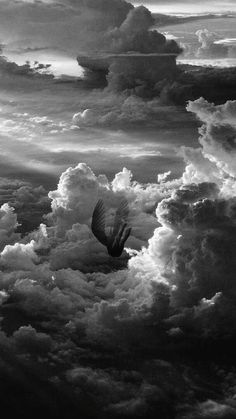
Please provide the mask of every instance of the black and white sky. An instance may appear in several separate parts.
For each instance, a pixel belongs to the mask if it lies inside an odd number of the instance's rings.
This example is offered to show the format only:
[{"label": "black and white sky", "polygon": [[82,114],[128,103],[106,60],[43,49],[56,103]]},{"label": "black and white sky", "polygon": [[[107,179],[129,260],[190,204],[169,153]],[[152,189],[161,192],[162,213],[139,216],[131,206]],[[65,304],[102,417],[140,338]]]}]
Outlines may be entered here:
[{"label": "black and white sky", "polygon": [[[3,418],[101,419],[235,419],[236,415],[236,285],[235,281],[236,257],[236,10],[234,1],[153,1],[128,3],[123,0],[0,0],[0,361],[0,410]],[[126,228],[131,229],[122,254],[107,251],[107,236],[111,236],[115,218],[115,236],[120,240]],[[103,201],[104,213],[100,214],[100,232],[94,235],[92,224],[94,209],[99,200]],[[122,202],[126,215],[115,215]],[[166,15],[155,17],[152,12]]]}]

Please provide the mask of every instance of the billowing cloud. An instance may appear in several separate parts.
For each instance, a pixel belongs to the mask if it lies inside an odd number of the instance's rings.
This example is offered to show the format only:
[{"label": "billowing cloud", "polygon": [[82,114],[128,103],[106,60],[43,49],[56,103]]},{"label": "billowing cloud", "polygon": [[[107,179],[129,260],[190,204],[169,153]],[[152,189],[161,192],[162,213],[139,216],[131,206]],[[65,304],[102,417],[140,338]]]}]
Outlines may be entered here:
[{"label": "billowing cloud", "polygon": [[[214,105],[201,98],[188,104],[188,110],[196,116],[202,125],[199,131],[199,147],[181,149],[187,165],[181,178],[171,180],[168,172],[159,175],[156,183],[142,184],[137,183],[128,168],[124,168],[110,181],[102,174],[98,175],[86,163],[80,163],[63,172],[55,189],[48,193],[51,207],[42,225],[22,237],[17,231],[17,218],[12,208],[6,204],[1,207],[0,232],[1,236],[0,275],[1,344],[5,358],[0,366],[16,392],[17,386],[12,377],[17,370],[22,383],[22,397],[14,406],[21,406],[31,413],[35,407],[35,394],[43,383],[37,402],[44,413],[51,405],[46,396],[48,389],[55,395],[62,418],[70,405],[73,414],[83,411],[85,417],[96,417],[98,412],[105,417],[156,417],[157,410],[164,417],[226,417],[234,414],[235,373],[228,364],[223,366],[210,362],[205,372],[206,359],[218,359],[218,348],[223,349],[229,354],[235,338],[235,221],[235,102],[228,102],[223,105]],[[99,198],[104,201],[108,229],[112,224],[115,211],[123,197],[127,199],[130,212],[128,222],[133,229],[121,259],[111,260],[104,246],[97,242],[91,231],[91,215]],[[28,185],[18,183],[13,196],[20,210],[20,202],[26,208],[28,203],[47,208],[42,188],[33,189]],[[199,347],[204,347],[204,360],[197,354],[201,368],[196,368],[195,357]],[[13,359],[10,374],[6,359]],[[139,100],[133,99],[137,108],[142,109]],[[33,371],[33,376],[26,375],[26,371]]]},{"label": "billowing cloud", "polygon": [[[235,235],[236,231],[235,170],[235,100],[217,106],[202,98],[190,101],[187,107],[188,114],[170,106],[162,107],[168,100],[168,91],[162,93],[159,99],[142,99],[130,93],[150,93],[150,77],[156,93],[163,91],[163,83],[157,84],[151,67],[149,78],[133,85],[135,61],[127,69],[124,89],[131,80],[129,94],[116,95],[107,89],[101,92],[78,89],[62,86],[70,92],[61,106],[56,95],[57,86],[35,78],[43,92],[39,97],[40,101],[47,88],[54,106],[68,107],[66,117],[61,121],[51,109],[50,116],[36,112],[8,112],[9,121],[5,126],[5,134],[21,138],[31,132],[38,133],[38,141],[55,129],[61,142],[70,149],[70,137],[59,137],[63,130],[80,129],[87,142],[87,129],[94,125],[121,128],[143,123],[157,127],[164,119],[183,126],[182,121],[197,119],[200,128],[198,148],[184,147],[179,151],[187,164],[181,177],[173,180],[171,172],[157,173],[157,182],[139,184],[127,166],[110,179],[85,163],[76,163],[62,173],[57,184],[51,185],[48,197],[45,188],[22,181],[1,179],[0,240],[0,373],[3,378],[0,387],[1,411],[31,417],[46,415],[59,418],[64,416],[105,419],[129,417],[168,418],[235,418],[235,397],[236,375],[230,364],[235,358]],[[65,30],[73,20],[70,31],[77,30],[72,50],[78,48],[77,42],[82,32],[80,47],[91,48],[97,43],[110,45],[117,51],[142,48],[170,48],[170,44],[159,34],[150,32],[152,17],[145,8],[135,9],[121,1],[71,1],[57,3],[43,2],[2,2],[9,15],[2,29],[12,37],[7,25],[14,12],[18,19],[16,32],[29,36],[35,26],[32,44],[49,40],[67,47],[69,38]],[[110,258],[105,249],[91,233],[91,216],[98,199],[103,199],[106,210],[107,229],[112,225],[116,209],[124,197],[128,202],[131,233],[122,257],[118,259]],[[120,86],[122,69],[119,63],[110,75],[110,82]],[[170,81],[169,97],[181,91],[182,86],[179,80],[174,86]],[[46,159],[56,158],[50,151],[50,136],[44,142]],[[57,17],[58,26],[52,34],[54,24],[49,28],[52,16]],[[33,22],[29,31],[24,26],[26,9],[28,21]],[[89,41],[85,39],[88,32],[93,34]],[[91,27],[95,17],[97,26]]]},{"label": "billowing cloud", "polygon": [[205,123],[200,131],[201,135],[200,139],[200,143],[203,147],[204,154],[211,162],[215,163],[217,167],[231,177],[235,176],[236,172],[236,166],[235,162],[236,152],[236,127],[235,123],[236,105],[235,101],[229,101],[222,105],[215,106],[209,103],[202,98],[194,102],[190,102],[187,109],[195,114]]},{"label": "billowing cloud", "polygon": [[37,262],[38,258],[34,251],[34,240],[26,244],[16,243],[13,245],[6,245],[0,255],[0,261],[1,265],[5,268],[12,269],[12,268],[22,270],[30,270],[34,268],[34,262]]},{"label": "billowing cloud", "polygon": [[[92,1],[66,2],[13,2],[9,3],[5,2],[0,3],[0,9],[2,18],[0,35],[5,45],[5,51],[23,53],[25,49],[36,50],[45,48],[57,51],[59,55],[74,57],[79,56],[78,61],[84,67],[89,69],[105,65],[105,73],[109,72],[108,80],[110,87],[116,90],[121,90],[138,87],[151,90],[162,78],[172,78],[177,74],[175,57],[182,51],[174,40],[167,40],[165,36],[153,29],[154,20],[149,10],[143,6],[135,8],[129,3],[122,0],[104,0],[96,3]],[[155,54],[148,57],[143,57],[142,54]],[[167,56],[156,56],[159,54],[171,54]],[[123,57],[118,54],[129,54]],[[14,25],[14,33],[10,30]],[[120,74],[123,67],[123,76]],[[52,26],[50,22],[56,23]],[[26,70],[22,66],[22,71]]]},{"label": "billowing cloud", "polygon": [[[1,22],[1,37],[3,42],[14,47],[41,47],[50,46],[59,48],[61,50],[66,49],[67,53],[75,53],[84,48],[96,48],[101,40],[100,34],[112,26],[119,26],[125,18],[132,6],[124,1],[108,0],[96,2],[95,1],[81,1],[74,2],[70,1],[60,2],[1,2],[1,16],[4,17]],[[9,28],[14,25],[15,29],[14,35]],[[51,21],[55,22],[54,29],[50,23]],[[106,13],[103,12],[105,8]]]},{"label": "billowing cloud", "polygon": [[[109,100],[102,107],[91,109],[86,109],[73,115],[72,122],[77,126],[83,128],[83,127],[98,126],[107,127],[134,126],[141,125],[144,123],[149,126],[157,126],[162,124],[162,120],[178,121],[181,118],[186,119],[185,111],[167,104],[163,107],[163,99],[161,98],[148,99],[144,100],[135,94],[127,96],[125,95],[120,95],[118,100],[115,95],[111,95]],[[142,89],[142,85],[134,89],[138,94]],[[114,97],[113,103],[112,101],[112,97]]]},{"label": "billowing cloud", "polygon": [[108,85],[110,89],[117,91],[122,91],[128,89],[136,89],[136,93],[146,92],[146,96],[154,88],[156,83],[163,79],[172,79],[177,75],[176,61],[176,57],[181,51],[181,49],[174,40],[167,40],[164,35],[153,29],[154,20],[149,10],[143,6],[139,6],[130,10],[122,24],[104,33],[102,47],[100,45],[100,53],[92,55],[86,54],[78,55],[78,61],[80,65],[93,72],[104,73],[107,77]]},{"label": "billowing cloud", "polygon": [[17,216],[14,212],[14,208],[11,207],[7,204],[3,204],[0,209],[0,233],[1,231],[0,237],[1,249],[2,249],[4,245],[14,243],[14,242],[19,236],[20,235],[16,233],[16,230],[18,226]]},{"label": "billowing cloud", "polygon": [[196,63],[200,60],[209,60],[206,62],[212,62],[213,64],[219,60],[224,60],[227,65],[227,59],[231,59],[236,57],[236,48],[235,43],[233,39],[223,38],[221,33],[213,32],[205,28],[197,30],[195,34],[197,38],[198,42],[198,47],[194,44],[196,43],[183,45],[183,50],[184,52],[183,57],[191,60],[199,60]]},{"label": "billowing cloud", "polygon": [[98,199],[103,199],[107,210],[107,228],[112,226],[115,212],[122,199],[126,198],[129,202],[130,212],[130,218],[129,223],[132,228],[132,232],[127,244],[130,248],[140,249],[151,235],[156,225],[154,210],[157,203],[166,193],[159,184],[147,185],[142,186],[132,181],[132,173],[125,168],[115,176],[114,180],[110,183],[104,175],[96,176],[86,164],[80,163],[77,167],[69,169],[63,173],[58,184],[57,190],[50,192],[49,196],[52,200],[52,212],[47,217],[51,225],[48,230],[49,241],[54,245],[49,258],[52,269],[67,268],[79,269],[83,271],[107,271],[125,266],[128,256],[125,252],[120,260],[113,259],[108,256],[106,248],[100,244],[91,232],[91,219],[93,211]]}]

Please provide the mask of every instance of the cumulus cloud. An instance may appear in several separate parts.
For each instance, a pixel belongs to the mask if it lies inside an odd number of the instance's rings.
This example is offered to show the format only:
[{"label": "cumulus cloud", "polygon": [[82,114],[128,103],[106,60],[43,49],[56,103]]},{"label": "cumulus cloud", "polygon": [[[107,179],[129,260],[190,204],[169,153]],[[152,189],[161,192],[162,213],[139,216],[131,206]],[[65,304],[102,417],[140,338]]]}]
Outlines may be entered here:
[{"label": "cumulus cloud", "polygon": [[50,256],[50,262],[53,269],[65,268],[69,267],[86,271],[105,271],[125,266],[128,256],[125,251],[121,259],[115,260],[108,256],[106,248],[98,242],[91,232],[91,219],[93,211],[98,199],[103,199],[107,210],[107,229],[112,225],[115,212],[123,198],[128,199],[130,210],[130,225],[133,231],[127,243],[128,247],[139,249],[146,243],[156,225],[154,210],[157,203],[166,192],[158,185],[140,185],[132,180],[132,173],[125,167],[122,172],[118,173],[111,183],[104,175],[96,176],[86,164],[80,163],[77,167],[69,169],[61,175],[58,185],[57,190],[50,192],[49,196],[52,200],[52,212],[48,214],[47,218],[51,226],[48,230],[49,242],[54,243]]},{"label": "cumulus cloud", "polygon": [[[172,79],[177,75],[176,61],[176,57],[181,51],[181,49],[174,40],[167,40],[164,35],[153,29],[154,20],[149,10],[145,6],[140,6],[135,8],[131,8],[121,24],[104,31],[99,45],[96,49],[97,53],[92,55],[87,52],[78,55],[78,61],[81,66],[87,69],[91,72],[96,72],[100,75],[103,73],[107,77],[108,85],[111,90],[120,91],[138,88],[136,92],[146,91],[147,95],[159,80],[160,82],[163,78]],[[141,54],[150,54],[148,57]]]},{"label": "cumulus cloud", "polygon": [[[0,5],[2,18],[1,23],[1,38],[8,48],[27,48],[52,47],[68,53],[77,54],[82,51],[104,51],[109,50],[113,52],[137,51],[142,52],[163,52],[169,50],[178,54],[179,50],[175,42],[166,41],[165,37],[156,31],[149,31],[154,22],[149,10],[143,6],[135,8],[128,2],[121,0],[82,1],[48,2],[12,2],[2,1]],[[49,25],[51,21],[55,22],[54,29]],[[10,28],[14,25],[15,30],[14,35]]]},{"label": "cumulus cloud", "polygon": [[[174,308],[181,307],[180,314],[171,316],[169,320],[174,326],[184,328],[190,323],[192,328],[202,327],[202,333],[222,333],[227,324],[222,324],[221,309],[225,314],[226,300],[232,308],[231,292],[233,294],[235,265],[232,254],[235,250],[235,219],[234,215],[235,199],[235,189],[231,186],[235,183],[234,160],[234,121],[232,117],[234,107],[234,103],[216,106],[208,103],[202,99],[189,103],[188,110],[194,112],[205,123],[200,130],[199,141],[203,148],[197,150],[185,149],[188,161],[183,178],[184,185],[178,190],[174,191],[171,197],[160,202],[157,208],[157,218],[162,226],[155,230],[154,235],[149,241],[149,246],[145,252],[133,258],[130,262],[131,266],[144,264],[150,279],[156,272],[154,277],[158,283],[163,283],[169,287],[170,305]],[[221,137],[213,127],[232,132],[232,136],[229,140],[226,134]],[[210,323],[214,312],[216,328],[211,330]],[[196,185],[188,185],[194,178]],[[234,311],[231,311],[232,315],[231,322],[234,317]],[[221,145],[229,141],[229,145]],[[222,154],[218,151],[222,146]]]},{"label": "cumulus cloud", "polygon": [[19,234],[16,233],[16,230],[19,224],[18,224],[17,220],[17,216],[14,212],[14,208],[10,207],[8,204],[3,204],[0,209],[0,240],[1,250],[7,244],[9,244],[13,243],[19,238]]},{"label": "cumulus cloud", "polygon": [[190,102],[187,109],[191,112],[193,112],[205,123],[201,130],[200,144],[203,146],[204,155],[220,169],[230,176],[235,176],[236,170],[235,160],[236,154],[236,145],[235,141],[236,135],[235,119],[236,105],[235,101],[229,101],[222,105],[215,106],[210,104],[202,98],[200,99],[194,102]]},{"label": "cumulus cloud", "polygon": [[227,57],[228,53],[227,49],[223,45],[215,44],[215,41],[218,39],[217,34],[213,33],[206,29],[201,29],[196,32],[196,35],[201,46],[198,48],[197,52],[197,56],[203,58],[212,58]]},{"label": "cumulus cloud", "polygon": [[[77,54],[79,50],[91,48],[96,48],[102,40],[102,35],[107,29],[121,24],[125,18],[132,5],[124,1],[110,0],[96,1],[84,1],[49,2],[10,2],[5,1],[1,2],[1,16],[4,16],[1,21],[1,39],[11,47],[17,48],[22,46],[27,47],[56,47],[69,53]],[[53,29],[50,23],[52,21],[56,23]],[[11,29],[14,25],[15,29],[14,35]],[[105,9],[107,13],[103,13]]]},{"label": "cumulus cloud", "polygon": [[16,243],[13,245],[6,245],[2,251],[0,255],[0,262],[4,268],[8,268],[18,270],[30,270],[34,268],[34,262],[37,262],[37,256],[34,251],[35,242],[33,240],[29,243],[25,244],[20,243]]},{"label": "cumulus cloud", "polygon": [[[0,393],[1,410],[23,412],[26,417],[51,413],[52,417],[65,417],[70,410],[71,417],[95,418],[99,415],[105,418],[141,417],[188,418],[234,417],[236,375],[227,358],[234,359],[235,345],[235,219],[235,101],[230,101],[221,106],[202,99],[188,103],[188,109],[201,125],[198,148],[184,148],[180,151],[187,164],[181,179],[171,180],[170,172],[159,173],[156,183],[142,184],[137,182],[128,167],[121,170],[111,181],[82,162],[65,170],[47,198],[45,189],[20,181],[1,180],[2,206],[0,212],[0,343],[1,357],[0,370],[3,381]],[[121,1],[71,1],[55,4],[36,2],[22,6],[21,2],[3,3],[13,21],[13,11],[19,19],[17,30],[25,37],[25,10],[36,28],[31,43],[39,40],[43,44],[46,38],[63,46],[68,45],[66,28],[72,20],[71,31],[77,32],[71,49],[109,45],[116,51],[171,51],[177,45],[168,43],[161,35],[149,30],[153,19],[146,8],[135,9]],[[76,110],[68,111],[69,116],[75,112],[72,124],[82,128],[93,125],[122,127],[127,124],[158,126],[164,118],[181,123],[180,114],[171,105],[163,110],[162,102],[168,97],[143,100],[133,95],[117,97],[106,90],[99,106],[90,106],[97,92],[93,93],[84,106],[76,96]],[[119,261],[109,258],[105,247],[98,243],[90,228],[93,209],[100,197],[105,202],[108,228],[112,224],[115,211],[122,199],[126,198],[129,205],[132,234]],[[141,70],[146,78],[133,83],[139,76],[135,59],[112,67],[108,83],[127,88],[127,82],[131,92],[145,96],[149,91],[161,92],[163,83],[158,84],[150,60],[150,75]],[[21,112],[19,130],[29,126],[29,131],[38,127],[41,134],[59,128],[53,117]],[[59,20],[54,35],[50,26],[52,15]],[[127,69],[124,84],[121,77],[123,64]],[[218,352],[224,353],[227,361],[223,366]],[[15,134],[18,127],[10,122],[8,128]],[[92,31],[91,44],[84,38]],[[176,84],[171,90],[179,91],[181,86]],[[70,127],[62,122],[61,131]],[[21,231],[18,222],[25,223]],[[162,75],[167,72],[163,64]],[[63,28],[63,38],[58,37]],[[39,30],[38,19],[42,22]]]},{"label": "cumulus cloud", "polygon": [[[125,126],[130,127],[145,124],[149,126],[159,126],[163,124],[163,120],[178,121],[181,119],[186,120],[186,115],[184,110],[178,109],[169,103],[163,106],[163,98],[146,99],[138,97],[134,94],[130,95],[121,94],[117,97],[113,96],[115,94],[108,93],[107,100],[102,108],[88,109],[73,115],[72,122],[77,126],[83,128],[92,126],[107,127],[116,127]],[[142,94],[142,88],[141,86],[134,88],[134,93],[136,92]],[[144,87],[143,92],[146,92]]]},{"label": "cumulus cloud", "polygon": [[[47,195],[47,192],[43,186],[38,186],[34,187],[31,183],[16,179],[5,178],[1,177],[0,182],[0,202],[3,207],[8,209],[15,218],[16,224],[12,226],[13,230],[17,228],[17,231],[22,233],[29,232],[38,227],[38,226],[42,220],[42,216],[50,211],[50,201]],[[3,204],[7,202],[8,206]],[[19,238],[19,235],[14,236]]]},{"label": "cumulus cloud", "polygon": [[94,125],[96,122],[96,117],[94,113],[91,109],[85,109],[84,111],[74,114],[72,119],[73,123],[79,126],[85,126]]},{"label": "cumulus cloud", "polygon": [[113,53],[135,52],[144,53],[157,53],[172,52],[177,54],[181,51],[176,42],[166,40],[165,36],[154,30],[152,28],[154,21],[150,11],[144,6],[139,6],[129,11],[126,18],[120,26],[110,31],[106,35],[109,41],[108,48]]},{"label": "cumulus cloud", "polygon": [[75,168],[70,168],[62,174],[59,181],[57,190],[49,193],[49,196],[52,200],[53,217],[57,217],[63,221],[68,225],[68,219],[71,218],[70,225],[79,220],[83,221],[88,220],[91,215],[98,196],[98,187],[99,187],[97,179],[95,175],[92,171],[86,164],[81,163]]},{"label": "cumulus cloud", "polygon": [[19,351],[25,353],[29,352],[32,354],[36,353],[37,354],[41,354],[49,352],[52,346],[52,342],[51,338],[47,334],[38,332],[31,326],[22,326],[17,330],[13,334],[12,339],[14,343]]},{"label": "cumulus cloud", "polygon": [[[189,103],[188,108],[203,123],[199,133],[199,149],[182,149],[186,162],[186,168],[181,179],[169,180],[169,171],[158,176],[156,183],[141,185],[134,180],[130,170],[126,167],[110,181],[103,175],[98,175],[83,162],[61,174],[57,187],[49,193],[51,210],[39,228],[22,237],[16,232],[17,218],[8,204],[1,207],[2,238],[0,283],[1,347],[13,361],[13,371],[18,371],[19,362],[25,388],[22,399],[15,406],[27,406],[28,382],[36,393],[41,383],[54,392],[63,417],[70,404],[73,412],[83,411],[83,417],[97,417],[98,412],[107,417],[155,417],[158,411],[162,417],[226,417],[234,414],[233,393],[235,389],[235,371],[227,364],[224,371],[213,362],[219,362],[218,351],[234,352],[235,326],[235,208],[234,121],[235,105],[233,101],[222,105],[215,105],[201,99]],[[100,197],[104,201],[107,211],[107,228],[112,224],[114,213],[122,198],[126,198],[129,205],[132,234],[127,242],[127,249],[118,262],[111,260],[102,245],[97,242],[90,229],[91,217],[95,205]],[[44,193],[41,189],[34,192],[22,185],[15,194],[18,202],[40,201]],[[6,375],[7,361],[0,367]],[[38,403],[48,409],[49,401],[44,405],[40,397]],[[202,368],[196,368],[196,347],[198,363]],[[199,347],[204,349],[204,355],[199,354]],[[24,372],[33,371],[33,378]],[[206,371],[206,359],[210,361]],[[28,405],[28,413],[34,409]]]},{"label": "cumulus cloud", "polygon": [[184,52],[184,56],[188,58],[208,59],[209,60],[221,59],[234,58],[236,55],[236,49],[234,41],[226,38],[222,38],[222,35],[214,32],[209,31],[207,28],[197,30],[195,34],[197,38],[199,45],[197,49],[195,45],[183,45]]}]

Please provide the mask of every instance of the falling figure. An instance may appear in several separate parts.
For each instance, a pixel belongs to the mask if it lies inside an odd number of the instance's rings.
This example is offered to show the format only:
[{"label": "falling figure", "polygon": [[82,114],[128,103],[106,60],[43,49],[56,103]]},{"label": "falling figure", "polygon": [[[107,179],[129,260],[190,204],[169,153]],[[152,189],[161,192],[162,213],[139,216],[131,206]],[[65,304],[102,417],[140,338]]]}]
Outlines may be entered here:
[{"label": "falling figure", "polygon": [[113,257],[119,257],[123,253],[124,245],[129,236],[131,232],[131,228],[127,226],[127,220],[129,212],[128,203],[124,198],[121,203],[116,212],[113,226],[107,235],[106,230],[106,224],[105,207],[103,202],[100,198],[93,212],[91,228],[94,235],[103,245],[107,247],[108,254]]}]

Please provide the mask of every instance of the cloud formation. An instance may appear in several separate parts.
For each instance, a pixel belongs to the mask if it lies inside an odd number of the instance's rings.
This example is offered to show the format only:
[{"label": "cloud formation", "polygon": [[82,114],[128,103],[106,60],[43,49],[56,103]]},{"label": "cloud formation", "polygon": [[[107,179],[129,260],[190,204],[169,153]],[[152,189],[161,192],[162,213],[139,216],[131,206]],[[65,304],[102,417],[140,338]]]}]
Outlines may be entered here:
[{"label": "cloud formation", "polygon": [[206,29],[202,29],[195,32],[198,38],[198,42],[202,45],[197,49],[197,57],[202,58],[209,58],[207,59],[216,58],[231,58],[236,56],[236,48],[232,45],[228,45],[223,39],[220,43],[220,36]]},{"label": "cloud formation", "polygon": [[[166,418],[235,417],[235,407],[233,398],[236,376],[229,366],[217,366],[218,352],[224,348],[230,358],[235,338],[235,244],[236,214],[234,152],[235,102],[215,106],[203,99],[188,103],[188,111],[192,112],[202,121],[198,149],[186,148],[182,150],[186,160],[186,167],[181,179],[168,180],[168,172],[159,177],[157,183],[142,185],[132,180],[132,173],[125,167],[110,183],[104,175],[96,175],[84,162],[68,169],[61,175],[57,188],[49,193],[51,211],[47,216],[46,223],[22,238],[16,232],[17,220],[13,210],[6,204],[1,209],[2,236],[0,291],[1,329],[1,346],[4,356],[12,357],[13,371],[20,371],[23,398],[15,406],[26,406],[29,414],[35,409],[34,400],[41,382],[50,394],[56,394],[62,417],[70,404],[73,417],[81,411],[84,417],[96,417],[99,411],[105,418],[118,417],[156,417],[157,410]],[[97,242],[90,229],[91,215],[98,198],[103,198],[108,210],[108,226],[112,221],[114,212],[123,196],[129,202],[132,233],[123,256],[117,264],[109,259],[104,247]],[[44,412],[52,407],[42,391],[38,397],[39,408]],[[203,371],[195,368],[196,348],[204,348],[204,360],[198,355],[200,365],[204,365]],[[6,361],[0,367],[9,381]],[[185,353],[184,362],[178,363],[178,357]],[[205,372],[205,358],[211,360]],[[33,372],[33,377],[25,375],[27,369]],[[31,402],[27,406],[30,383]],[[17,382],[11,383],[16,390]],[[58,411],[54,408],[55,418]]]},{"label": "cloud formation", "polygon": [[[164,35],[153,29],[154,21],[150,11],[143,6],[139,6],[130,10],[121,25],[107,31],[103,35],[103,40],[96,54],[83,54],[78,56],[78,63],[91,72],[103,73],[107,75],[108,87],[115,91],[120,91],[133,89],[136,93],[147,92],[151,92],[157,82],[163,79],[172,79],[177,75],[176,61],[176,57],[181,51],[181,49],[174,40],[167,40]],[[151,54],[147,56],[142,54]]]},{"label": "cloud formation", "polygon": [[[183,175],[173,181],[170,172],[158,173],[157,182],[143,184],[137,183],[128,167],[117,173],[111,181],[84,163],[77,164],[64,171],[47,198],[45,189],[25,182],[2,180],[1,186],[6,202],[0,208],[0,350],[1,354],[0,371],[3,382],[0,386],[1,412],[23,412],[26,417],[48,414],[52,417],[64,417],[70,412],[71,417],[107,418],[139,417],[177,419],[190,418],[235,417],[235,369],[229,365],[235,354],[235,212],[235,100],[217,106],[201,98],[189,103],[187,108],[201,124],[198,148],[184,147],[180,151],[186,163]],[[159,99],[141,99],[133,95],[116,95],[106,90],[100,105],[90,106],[96,96],[96,90],[81,102],[75,98],[76,109],[70,104],[68,118],[76,111],[72,121],[57,123],[56,118],[22,113],[18,115],[23,133],[39,127],[40,135],[49,131],[93,126],[119,126],[146,123],[157,126],[163,118],[182,124],[179,113],[171,105],[163,110],[162,101],[168,100],[168,92],[164,92]],[[109,16],[97,21],[94,35],[99,40],[101,26],[113,16],[113,26],[105,25],[106,33],[112,34],[112,48],[129,48],[149,43],[150,48],[168,44],[158,33],[148,34],[152,18],[145,8],[133,9],[125,3],[94,1],[81,2],[69,1],[57,6],[38,3],[25,5],[32,15],[41,10],[41,20],[50,19],[46,7],[58,8],[58,14],[76,12],[76,22],[85,17],[90,31],[89,22],[107,5]],[[110,258],[105,249],[92,234],[90,226],[93,209],[100,197],[106,204],[109,228],[121,200],[125,198],[129,204],[132,232],[123,255],[118,261]],[[149,79],[133,85],[134,63],[126,71],[125,89],[129,80],[131,92],[150,91]],[[117,65],[110,82],[120,86],[121,66]],[[151,68],[150,77],[156,92],[163,92],[163,84],[157,86]],[[10,121],[5,128],[16,134],[17,126]],[[182,85],[171,85],[173,93],[181,90]],[[136,29],[138,25],[143,30],[143,39]],[[19,222],[26,222],[20,234]],[[5,7],[21,7],[15,2]],[[110,42],[104,35],[103,42]],[[41,220],[41,213],[48,214]]]},{"label": "cloud formation", "polygon": [[[1,37],[3,42],[14,48],[24,46],[24,48],[29,47],[56,47],[63,51],[64,48],[67,52],[75,53],[85,48],[96,48],[101,40],[101,34],[112,26],[120,25],[125,18],[132,5],[120,0],[86,1],[47,2],[13,2],[1,1],[0,5],[2,18],[1,23]],[[14,24],[15,30],[13,35],[11,29]],[[56,25],[49,25],[53,21]]]},{"label": "cloud formation", "polygon": [[205,28],[197,30],[195,34],[197,38],[198,42],[198,46],[194,43],[183,45],[183,57],[188,59],[197,60],[210,60],[206,62],[212,62],[213,64],[219,60],[224,60],[227,65],[227,59],[232,59],[236,57],[236,48],[235,44],[234,39],[223,38],[221,33],[213,32]]}]

